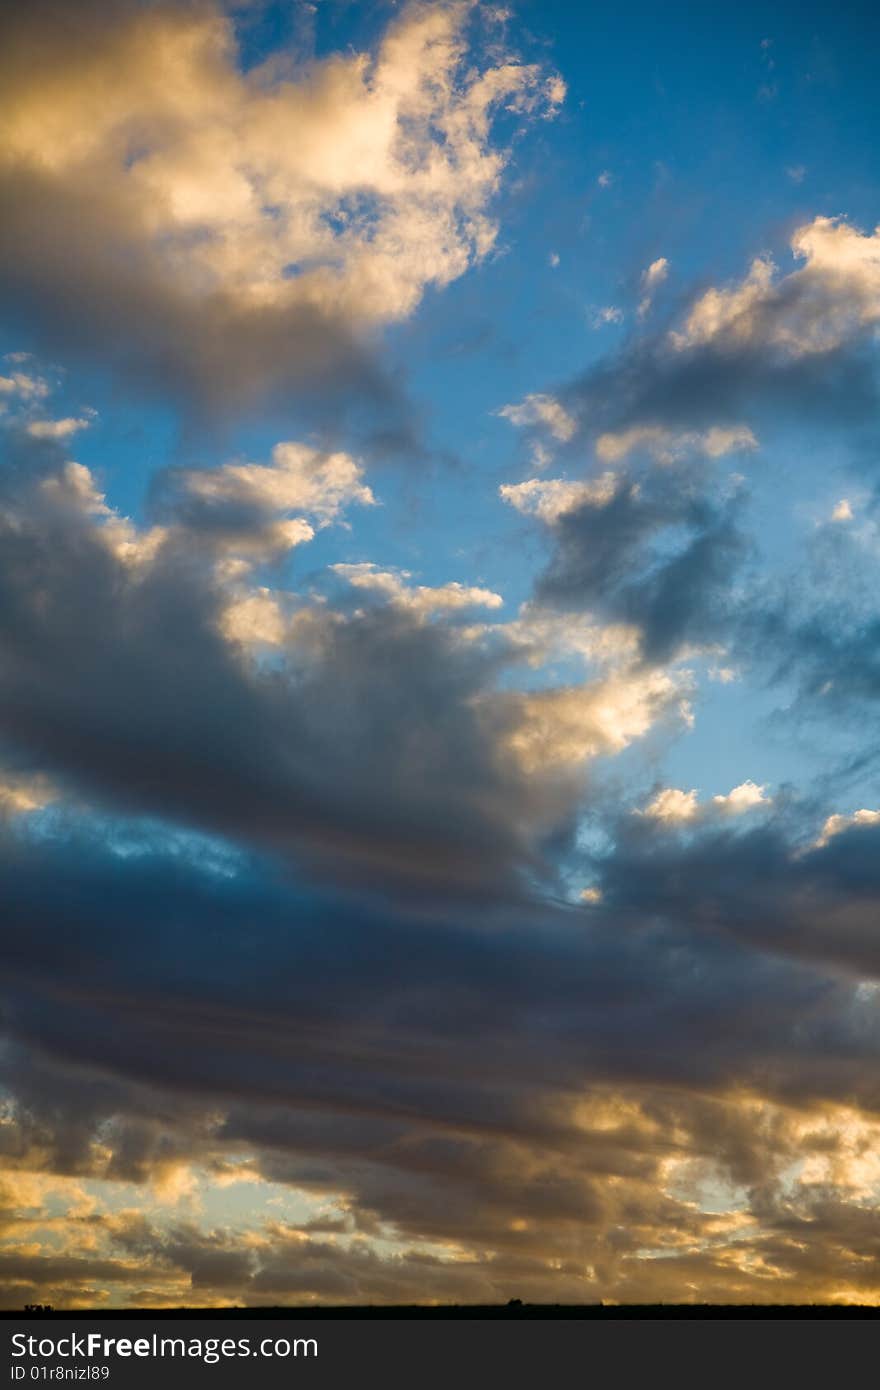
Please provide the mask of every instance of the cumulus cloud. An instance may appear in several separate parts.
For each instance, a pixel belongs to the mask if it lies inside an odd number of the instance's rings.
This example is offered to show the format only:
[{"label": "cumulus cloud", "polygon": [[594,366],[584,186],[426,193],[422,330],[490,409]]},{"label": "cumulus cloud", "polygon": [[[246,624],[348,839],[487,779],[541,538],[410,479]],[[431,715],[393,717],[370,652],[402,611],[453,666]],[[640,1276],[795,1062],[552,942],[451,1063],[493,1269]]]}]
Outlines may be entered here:
[{"label": "cumulus cloud", "polygon": [[733,788],[727,795],[714,795],[712,804],[724,813],[736,815],[760,805],[766,805],[770,799],[765,795],[766,787],[748,780]]},{"label": "cumulus cloud", "polygon": [[557,765],[571,767],[605,753],[619,753],[634,740],[643,736],[661,716],[682,712],[682,693],[687,685],[663,670],[612,675],[584,686],[511,696],[507,702],[516,711],[517,723],[509,737],[510,746],[526,767],[532,769]]},{"label": "cumulus cloud", "polygon": [[820,836],[816,843],[817,848],[823,848],[834,837],[853,827],[874,825],[880,822],[880,811],[862,808],[849,815],[843,814],[835,814],[828,817],[825,822]]},{"label": "cumulus cloud", "polygon": [[731,789],[730,793],[714,795],[710,802],[701,803],[696,789],[685,792],[676,788],[660,789],[640,813],[655,820],[673,822],[691,822],[712,812],[735,816],[761,805],[767,806],[771,800],[765,794],[765,788],[749,780]]},{"label": "cumulus cloud", "polygon": [[693,819],[698,814],[698,794],[696,790],[686,792],[673,788],[660,790],[645,808],[643,814],[658,820],[685,821]]},{"label": "cumulus cloud", "polygon": [[710,289],[696,301],[681,330],[670,334],[674,348],[680,352],[711,343],[737,348],[755,346],[772,349],[792,358],[830,352],[880,320],[880,229],[867,235],[840,218],[820,217],[796,230],[790,241],[794,256],[805,263],[803,267],[777,280],[773,263],[767,256],[755,259],[744,281],[729,289]]},{"label": "cumulus cloud", "polygon": [[277,55],[256,69],[242,71],[232,22],[218,6],[85,4],[74,19],[64,5],[40,3],[26,12],[6,10],[3,23],[4,84],[10,94],[3,125],[0,195],[6,212],[2,290],[12,311],[29,314],[52,343],[108,351],[117,364],[218,407],[241,404],[254,394],[342,372],[349,387],[369,382],[364,333],[410,315],[429,286],[445,286],[490,252],[498,229],[490,208],[506,158],[489,140],[492,113],[506,109],[522,120],[553,111],[565,95],[559,78],[508,56],[494,63],[468,48],[466,4],[411,5],[391,24],[373,51],[337,55],[303,66],[294,55]]},{"label": "cumulus cloud", "polygon": [[604,624],[596,621],[588,615],[564,612],[530,600],[521,606],[517,618],[504,624],[498,630],[506,641],[513,643],[525,652],[531,665],[539,666],[563,657],[578,656],[586,662],[606,667],[637,664],[639,652],[639,632],[637,628],[621,624]]},{"label": "cumulus cloud", "polygon": [[184,493],[204,504],[206,508],[240,507],[247,511],[283,512],[300,511],[315,517],[320,525],[326,525],[337,517],[342,507],[354,502],[364,505],[375,505],[375,499],[369,487],[363,483],[363,467],[346,453],[325,453],[313,447],[293,442],[283,442],[273,447],[270,464],[228,463],[219,468],[187,472],[178,478]]}]

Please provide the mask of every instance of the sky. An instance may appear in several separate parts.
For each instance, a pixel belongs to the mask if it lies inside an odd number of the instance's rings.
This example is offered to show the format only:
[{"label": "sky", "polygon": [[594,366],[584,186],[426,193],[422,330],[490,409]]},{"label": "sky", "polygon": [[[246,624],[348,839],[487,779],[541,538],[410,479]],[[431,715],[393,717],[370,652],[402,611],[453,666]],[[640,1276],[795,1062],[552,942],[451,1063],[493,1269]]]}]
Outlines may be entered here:
[{"label": "sky", "polygon": [[0,1302],[75,1308],[427,1302],[880,1302],[880,452],[880,182],[877,169],[876,14],[867,3],[575,6],[564,3],[32,0],[0,15],[0,850],[3,1040],[0,1058]]}]

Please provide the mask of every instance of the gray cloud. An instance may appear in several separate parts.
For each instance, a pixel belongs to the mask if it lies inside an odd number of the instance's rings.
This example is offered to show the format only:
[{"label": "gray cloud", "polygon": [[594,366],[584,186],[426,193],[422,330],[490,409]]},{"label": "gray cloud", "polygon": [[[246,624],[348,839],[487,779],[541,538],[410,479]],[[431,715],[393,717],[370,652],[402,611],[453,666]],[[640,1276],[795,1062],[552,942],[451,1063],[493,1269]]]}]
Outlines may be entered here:
[{"label": "gray cloud", "polygon": [[[817,917],[852,897],[852,833],[786,878],[781,864],[747,836],[725,862],[717,840],[685,857],[671,845],[659,886],[661,846],[624,853],[606,875],[607,915],[554,909],[428,915],[343,896],[305,894],[259,863],[210,866],[206,852],[117,830],[91,840],[58,824],[49,836],[5,838],[2,874],[10,915],[0,944],[17,1109],[4,1131],[7,1164],[142,1183],[185,1160],[228,1171],[233,1156],[265,1179],[345,1202],[346,1230],[297,1232],[281,1221],[245,1245],[233,1229],[121,1223],[105,1234],[128,1252],[118,1271],[95,1257],[71,1264],[24,1256],[3,1272],[12,1298],[28,1277],[42,1289],[97,1279],[134,1289],[163,1288],[183,1274],[196,1294],[252,1303],[308,1296],[344,1300],[491,1297],[671,1296],[699,1276],[701,1296],[757,1297],[822,1288],[822,1271],[788,1243],[828,1196],[813,1186],[790,1193],[780,1176],[807,1153],[820,1162],[858,1163],[833,1108],[860,1106],[864,1126],[880,1113],[875,1013],[847,975],[862,964]],[[843,1249],[869,1249],[877,1234],[855,1197],[838,1191],[825,1213],[832,1271],[849,1266]],[[699,1173],[732,1195],[747,1224],[731,1233],[691,1203]],[[761,875],[775,919],[746,925],[730,884]],[[764,1285],[736,1264],[736,1252],[775,1249],[783,1279]],[[407,1253],[388,1257],[351,1246],[359,1231],[391,1237]],[[462,1268],[418,1251],[422,1242],[453,1242],[470,1253]],[[661,1288],[645,1251],[654,1245],[679,1260]],[[683,902],[670,887],[690,876],[693,890]],[[706,883],[724,877],[710,909]],[[803,884],[823,889],[819,908]],[[682,1164],[682,1194],[669,1175]],[[720,1241],[728,1264],[713,1260]]]},{"label": "gray cloud", "polygon": [[645,659],[659,663],[670,658],[685,644],[721,639],[732,606],[731,579],[750,548],[738,521],[743,499],[711,495],[720,490],[693,470],[665,469],[646,473],[621,475],[606,506],[585,505],[563,513],[553,527],[551,561],[535,587],[540,600],[569,608],[594,611],[607,620],[634,624],[640,631]]}]

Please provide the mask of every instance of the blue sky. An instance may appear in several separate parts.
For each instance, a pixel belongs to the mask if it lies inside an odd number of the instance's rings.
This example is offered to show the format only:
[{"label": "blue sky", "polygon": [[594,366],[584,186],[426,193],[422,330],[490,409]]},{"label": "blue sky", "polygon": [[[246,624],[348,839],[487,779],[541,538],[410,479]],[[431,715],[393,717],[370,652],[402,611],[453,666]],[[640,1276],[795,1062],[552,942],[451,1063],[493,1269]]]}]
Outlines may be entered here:
[{"label": "blue sky", "polygon": [[135,1304],[323,1301],[876,1300],[877,1060],[877,429],[880,274],[873,13],[867,5],[587,8],[561,4],[86,4],[76,13],[49,0],[3,19],[9,101],[0,182],[13,214],[3,235],[0,516],[0,870],[13,911],[2,942],[11,982],[1,1183],[11,1222],[0,1256],[6,1301]]}]

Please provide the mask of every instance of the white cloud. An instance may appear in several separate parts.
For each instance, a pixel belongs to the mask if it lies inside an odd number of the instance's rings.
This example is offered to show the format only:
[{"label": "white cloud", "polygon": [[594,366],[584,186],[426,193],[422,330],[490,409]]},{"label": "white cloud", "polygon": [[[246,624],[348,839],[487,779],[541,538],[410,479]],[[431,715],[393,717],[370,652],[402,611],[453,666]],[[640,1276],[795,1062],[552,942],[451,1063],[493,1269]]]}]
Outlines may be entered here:
[{"label": "white cloud", "polygon": [[22,372],[14,372],[9,376],[0,375],[0,397],[7,397],[18,398],[25,401],[31,401],[45,398],[49,393],[48,383],[42,378]]},{"label": "white cloud", "polygon": [[28,433],[34,438],[60,440],[66,439],[87,428],[92,422],[90,418],[78,418],[69,417],[57,420],[43,420],[31,421],[26,428]]},{"label": "white cloud", "polygon": [[542,440],[532,440],[530,449],[532,464],[537,469],[544,469],[548,467],[553,460],[555,456],[553,449],[548,447]]},{"label": "white cloud", "polygon": [[640,319],[645,317],[650,309],[655,291],[667,279],[669,268],[668,258],[660,257],[653,261],[642,274],[641,279],[642,297],[639,303],[637,312]]},{"label": "white cloud", "polygon": [[853,520],[853,511],[850,501],[846,498],[841,498],[835,505],[831,514],[831,521],[839,523],[844,523]]},{"label": "white cloud", "polygon": [[498,492],[503,499],[523,514],[536,516],[547,524],[552,524],[566,513],[586,505],[599,507],[607,505],[615,494],[617,480],[615,474],[608,471],[595,480],[583,481],[567,481],[559,479],[531,479],[519,484],[502,484]]},{"label": "white cloud", "polygon": [[731,289],[710,289],[694,304],[681,331],[670,334],[671,345],[679,351],[721,340],[740,347],[772,347],[793,358],[834,349],[864,327],[880,322],[880,227],[872,235],[864,234],[839,217],[820,217],[795,231],[790,243],[794,256],[806,264],[777,281],[773,262],[767,256],[755,259],[746,278]]},{"label": "white cloud", "polygon": [[422,617],[438,612],[459,610],[474,607],[497,609],[504,605],[501,595],[483,587],[463,585],[456,580],[440,586],[408,586],[409,573],[382,570],[372,563],[336,563],[330,568],[354,587],[378,593],[397,606],[404,608]]},{"label": "white cloud", "polygon": [[651,818],[666,821],[686,821],[694,819],[699,812],[698,794],[695,788],[687,792],[674,788],[668,788],[659,791],[641,813]]},{"label": "white cloud", "polygon": [[841,814],[835,814],[828,817],[825,822],[820,836],[815,843],[815,847],[820,848],[825,847],[833,837],[855,826],[868,826],[880,823],[880,810],[873,810],[862,808],[849,815]]},{"label": "white cloud", "polygon": [[52,79],[36,81],[28,68],[11,86],[0,125],[7,166],[51,178],[58,189],[94,190],[99,206],[128,241],[131,265],[161,263],[165,279],[195,301],[219,292],[243,308],[305,306],[342,316],[355,327],[399,320],[413,311],[427,286],[448,284],[491,250],[498,228],[487,210],[506,160],[490,140],[491,115],[500,108],[524,116],[553,114],[566,95],[562,79],[506,55],[491,67],[466,48],[465,28],[470,6],[465,3],[411,4],[391,23],[374,54],[350,51],[314,63],[298,78],[286,54],[269,65],[243,72],[232,22],[216,4],[133,7],[108,12],[98,35],[84,29],[80,60],[46,65]]},{"label": "white cloud", "polygon": [[[326,525],[337,518],[343,507],[349,504],[376,505],[371,488],[363,483],[363,469],[351,456],[343,452],[326,453],[307,445],[293,442],[281,442],[272,449],[271,464],[231,463],[216,469],[188,472],[182,476],[188,492],[207,501],[237,503],[264,511],[301,512],[317,519],[319,525]],[[293,537],[303,535],[301,526],[292,530]]]},{"label": "white cloud", "polygon": [[766,788],[749,780],[735,787],[727,795],[714,795],[710,803],[700,803],[697,790],[684,791],[676,788],[661,789],[639,814],[658,820],[672,822],[689,822],[707,814],[711,811],[732,816],[741,814],[757,806],[769,804],[770,799],[765,795]]},{"label": "white cloud", "polygon": [[611,171],[606,169],[601,172],[597,178],[597,184],[602,188],[610,187],[614,181],[615,176]]},{"label": "white cloud", "polygon": [[261,587],[234,600],[226,607],[221,620],[221,629],[227,640],[247,645],[260,645],[277,646],[282,644],[289,631],[289,625],[278,597],[266,588]]},{"label": "white cloud", "polygon": [[616,306],[610,305],[598,308],[592,319],[593,327],[597,329],[605,326],[609,324],[620,324],[624,318],[622,309]]},{"label": "white cloud", "polygon": [[727,814],[736,815],[763,804],[769,804],[770,799],[765,795],[766,787],[749,780],[735,787],[726,795],[717,795],[712,798],[712,804],[719,810]]},{"label": "white cloud", "polygon": [[551,766],[576,767],[586,761],[605,754],[619,753],[634,740],[644,736],[656,721],[679,705],[681,682],[665,672],[640,670],[613,674],[583,686],[573,686],[506,696],[505,704],[515,719],[515,729],[508,737],[509,747],[527,771],[538,772]]},{"label": "white cloud", "polygon": [[652,262],[641,275],[641,282],[644,289],[651,290],[666,280],[669,269],[669,263],[666,257],[659,257]]},{"label": "white cloud", "polygon": [[568,442],[573,436],[577,427],[576,421],[555,398],[548,394],[528,394],[522,402],[501,407],[496,413],[517,427],[532,426],[542,426],[547,428],[553,437],[561,442]]},{"label": "white cloud", "polygon": [[158,526],[141,531],[128,519],[106,504],[105,496],[98,488],[90,470],[81,463],[67,462],[59,475],[44,479],[40,489],[44,497],[56,505],[73,508],[99,523],[99,536],[120,562],[133,567],[152,562],[168,536],[167,528]]}]

